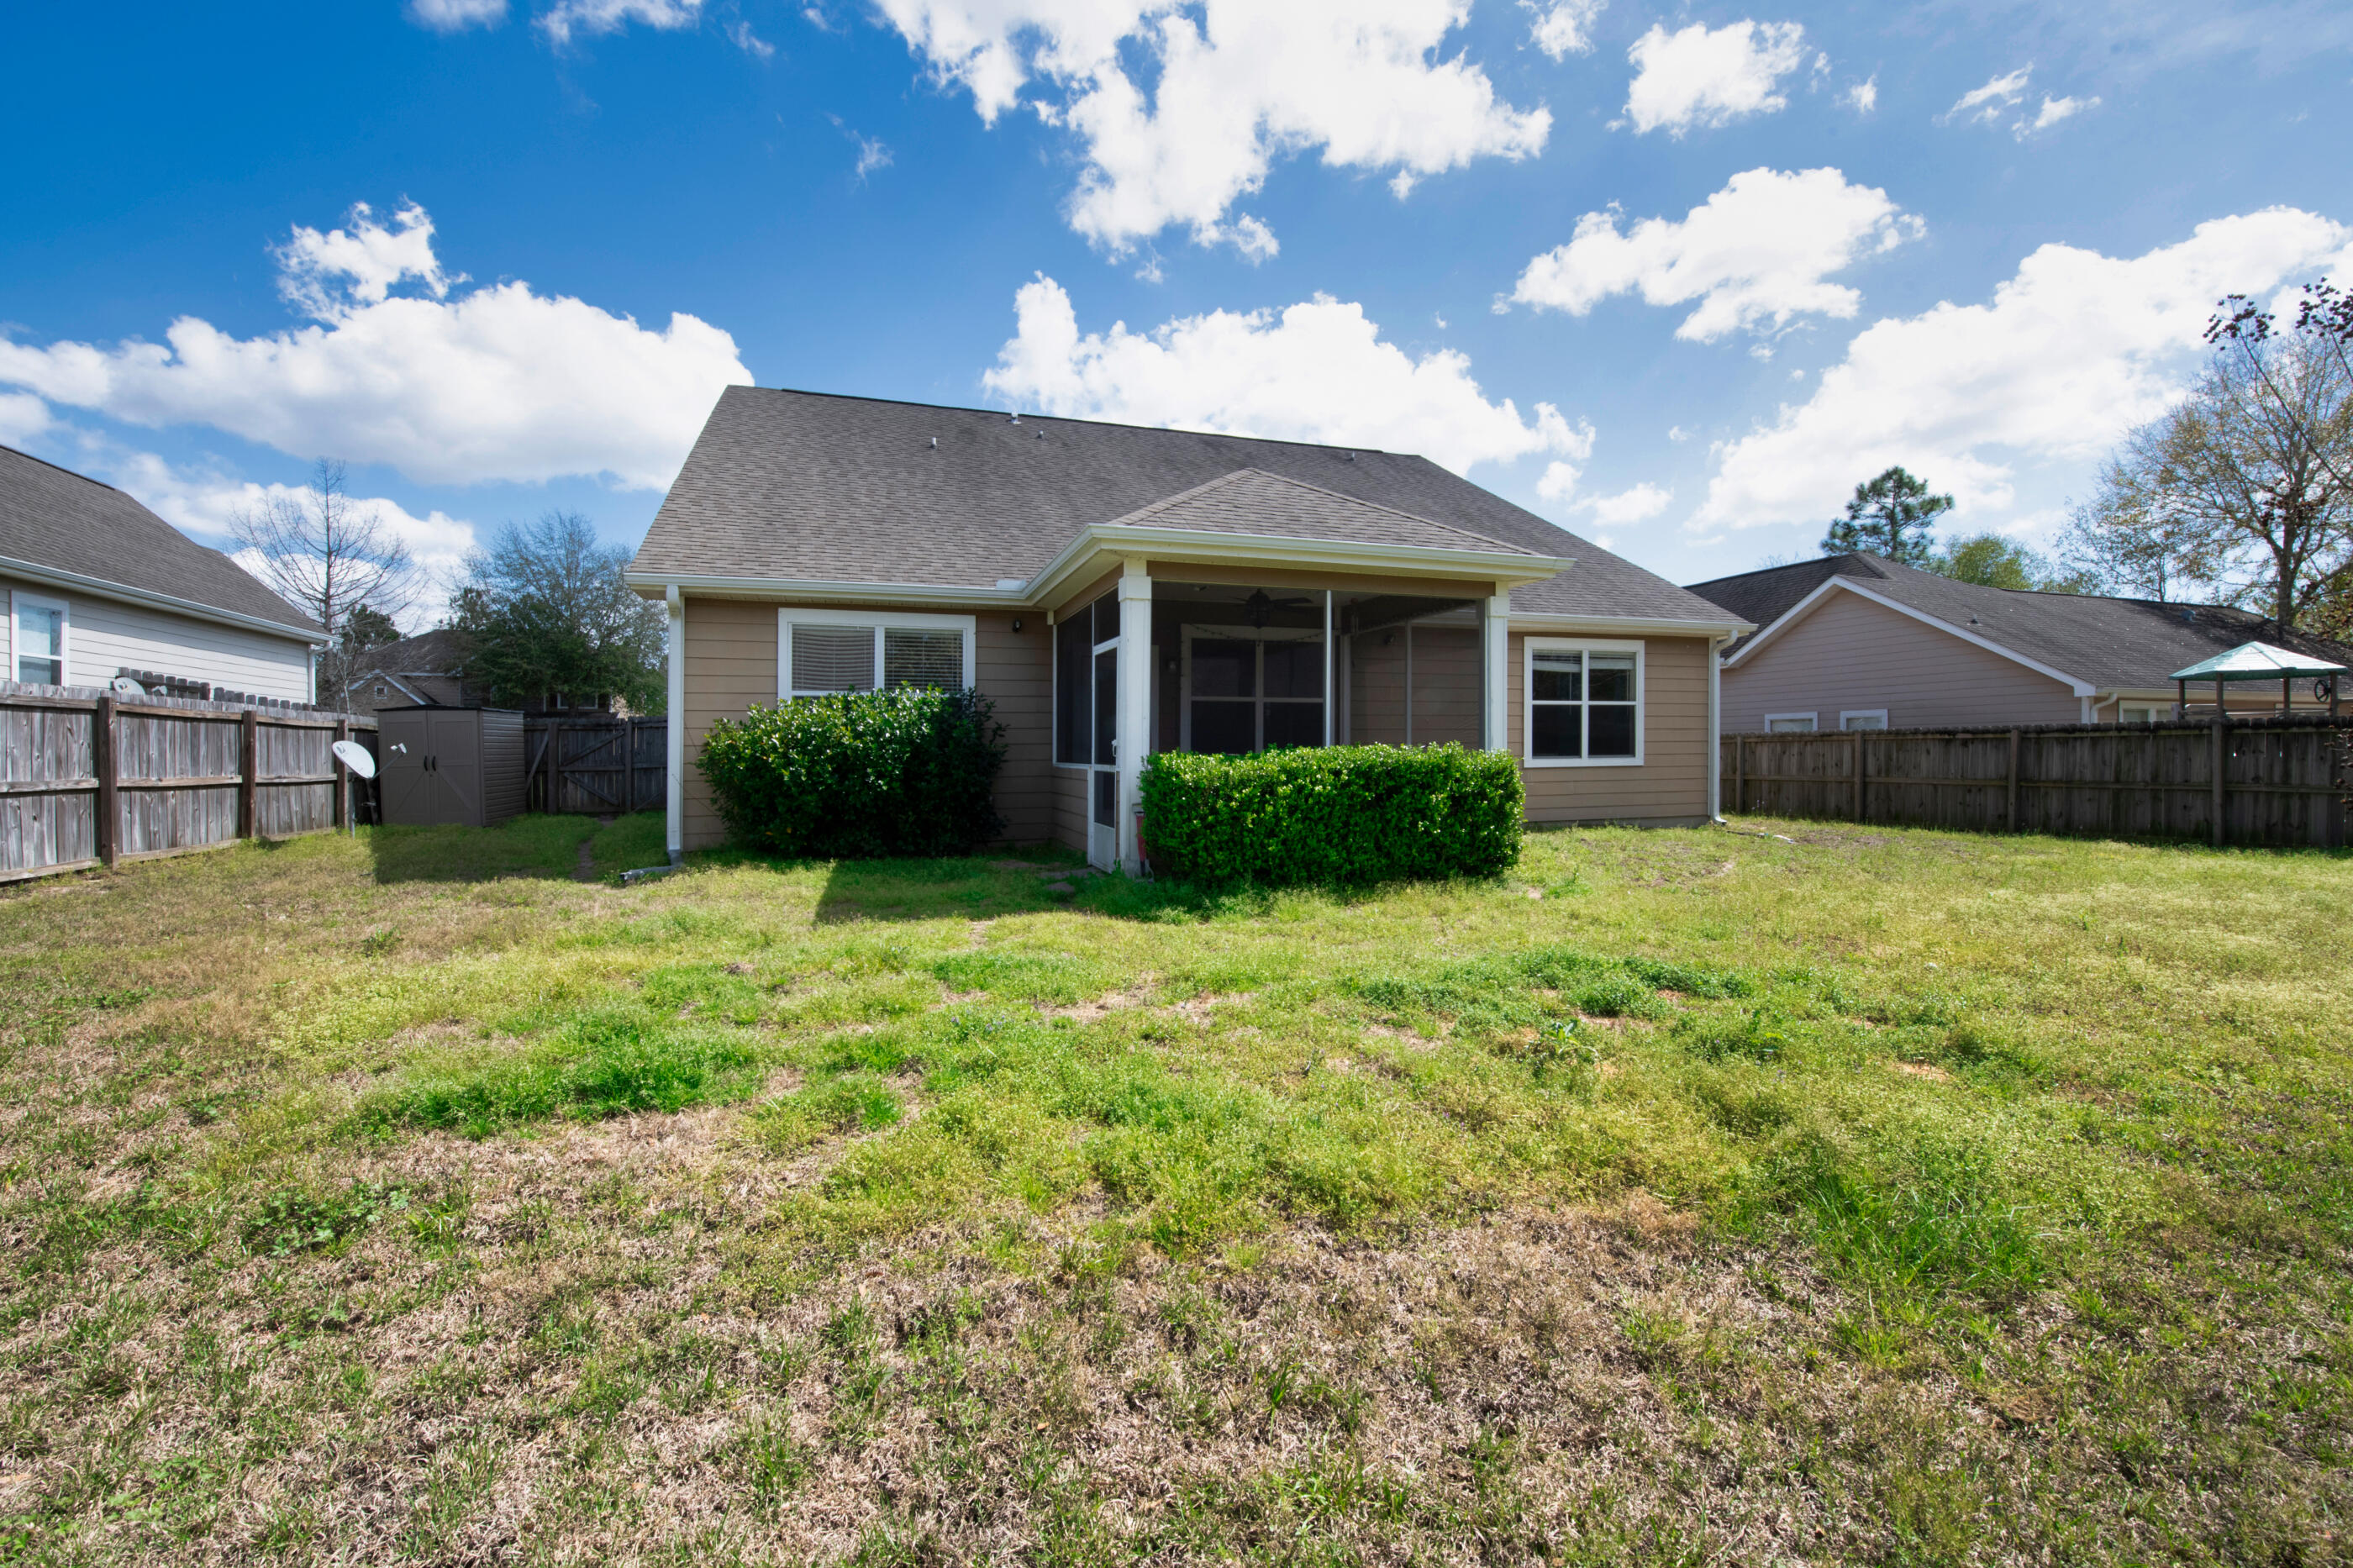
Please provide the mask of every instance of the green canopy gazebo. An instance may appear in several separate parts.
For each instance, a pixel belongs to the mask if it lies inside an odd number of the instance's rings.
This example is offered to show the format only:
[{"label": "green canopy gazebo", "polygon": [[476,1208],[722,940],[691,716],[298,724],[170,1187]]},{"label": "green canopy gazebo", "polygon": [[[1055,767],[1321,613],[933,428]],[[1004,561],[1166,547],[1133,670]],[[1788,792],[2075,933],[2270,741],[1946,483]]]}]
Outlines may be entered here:
[{"label": "green canopy gazebo", "polygon": [[2315,697],[2320,695],[2320,683],[2326,682],[2330,718],[2335,719],[2339,712],[2339,694],[2346,666],[2309,658],[2266,643],[2249,642],[2172,674],[2177,683],[2179,710],[2186,712],[2188,685],[2192,681],[2213,680],[2218,718],[2228,716],[2224,702],[2225,683],[2277,679],[2281,683],[2283,716],[2293,710],[2293,681],[2306,677],[2316,679]]}]

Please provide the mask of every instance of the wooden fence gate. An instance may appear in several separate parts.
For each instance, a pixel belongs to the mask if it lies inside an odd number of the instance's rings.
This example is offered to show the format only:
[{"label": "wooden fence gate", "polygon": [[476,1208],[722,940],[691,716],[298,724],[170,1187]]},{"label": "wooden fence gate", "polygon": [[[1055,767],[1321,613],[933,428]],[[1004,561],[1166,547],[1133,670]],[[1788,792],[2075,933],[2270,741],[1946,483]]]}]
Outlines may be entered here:
[{"label": "wooden fence gate", "polygon": [[1753,733],[1722,737],[1722,800],[1727,812],[1958,828],[2119,837],[2198,837],[2217,844],[2340,847],[2347,843],[2353,725],[2320,717],[2125,725]]},{"label": "wooden fence gate", "polygon": [[667,797],[667,720],[658,719],[525,720],[526,811],[594,815],[617,815],[662,806]]},{"label": "wooden fence gate", "polygon": [[280,838],[332,829],[344,820],[350,792],[345,772],[329,752],[332,741],[375,728],[374,720],[306,708],[152,697],[127,700],[96,689],[0,683],[0,882],[184,852],[250,837]]}]

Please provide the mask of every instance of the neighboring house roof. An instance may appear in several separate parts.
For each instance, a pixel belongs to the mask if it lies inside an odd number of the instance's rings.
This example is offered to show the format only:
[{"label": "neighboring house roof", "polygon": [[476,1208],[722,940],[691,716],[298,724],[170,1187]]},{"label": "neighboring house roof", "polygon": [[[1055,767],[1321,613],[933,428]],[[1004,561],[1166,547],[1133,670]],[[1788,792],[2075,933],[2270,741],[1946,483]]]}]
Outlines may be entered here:
[{"label": "neighboring house roof", "polygon": [[362,674],[380,672],[400,676],[459,676],[473,649],[470,634],[449,628],[439,628],[364,650],[357,658]]},{"label": "neighboring house roof", "polygon": [[0,571],[106,596],[115,596],[181,613],[313,640],[320,635],[315,624],[219,552],[199,545],[129,496],[109,486],[6,447],[0,447]]},{"label": "neighboring house roof", "polygon": [[2011,656],[2090,690],[2159,689],[2171,684],[2175,669],[2252,639],[2281,643],[2295,652],[2338,662],[2353,656],[2353,649],[2292,631],[2284,637],[2275,624],[2242,609],[2095,595],[1992,588],[1959,581],[1859,552],[1693,584],[1690,590],[1762,628],[1732,649],[1730,661],[1738,662],[1776,636],[1782,622],[1831,591],[1848,590],[1940,624],[1950,632]]},{"label": "neighboring house roof", "polygon": [[1574,560],[1559,575],[1513,590],[1514,612],[1724,624],[1722,610],[1419,457],[1354,448],[966,409],[738,386],[723,392],[629,570],[631,580],[648,586],[682,579],[928,585],[988,592],[1037,578],[1083,531],[1176,504],[1211,482],[1253,469],[1260,476],[1196,499],[1190,523],[1155,525],[1366,543],[1377,531],[1452,540],[1451,547]]}]

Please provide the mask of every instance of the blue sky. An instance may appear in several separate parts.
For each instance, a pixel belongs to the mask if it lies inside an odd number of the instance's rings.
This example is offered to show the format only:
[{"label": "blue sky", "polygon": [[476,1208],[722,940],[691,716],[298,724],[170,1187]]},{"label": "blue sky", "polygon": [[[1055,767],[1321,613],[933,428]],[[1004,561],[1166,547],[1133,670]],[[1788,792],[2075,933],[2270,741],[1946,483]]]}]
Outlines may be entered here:
[{"label": "blue sky", "polygon": [[2212,298],[2352,268],[2353,11],[2321,4],[1666,7],[1627,0],[1292,0],[1282,6],[1103,0],[390,0],[334,5],[31,7],[14,19],[0,183],[0,439],[121,484],[211,543],[234,510],[332,455],[428,559],[451,565],[478,531],[562,505],[634,543],[720,385],[733,381],[1416,449],[1679,582],[1807,552],[1852,483],[1897,460],[1961,495],[1960,524],[2047,540],[2116,435],[2179,391]]}]

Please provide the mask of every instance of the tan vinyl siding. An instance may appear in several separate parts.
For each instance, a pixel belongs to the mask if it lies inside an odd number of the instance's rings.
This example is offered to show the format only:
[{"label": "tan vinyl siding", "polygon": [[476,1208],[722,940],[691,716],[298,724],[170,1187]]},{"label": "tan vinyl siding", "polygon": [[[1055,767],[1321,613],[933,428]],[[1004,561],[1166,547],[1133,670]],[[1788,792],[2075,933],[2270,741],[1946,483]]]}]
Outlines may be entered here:
[{"label": "tan vinyl siding", "polygon": [[1841,710],[1886,710],[1891,728],[2079,722],[2083,704],[2067,685],[1972,643],[1854,594],[1836,591],[1741,665],[1725,669],[1722,679],[1723,725],[1725,733],[1762,731],[1767,713],[1815,712],[1821,731],[1836,731]]},{"label": "tan vinyl siding", "polygon": [[1050,839],[1084,855],[1089,848],[1090,814],[1089,791],[1092,770],[1076,767],[1054,767],[1050,786],[1052,807]]},{"label": "tan vinyl siding", "polygon": [[[703,739],[719,718],[742,718],[754,703],[772,703],[777,699],[779,611],[790,606],[766,603],[688,596],[686,604],[685,839],[688,848],[708,847],[723,841],[723,831],[694,761]],[[976,677],[980,691],[994,701],[1008,752],[995,798],[1010,842],[1036,842],[1051,836],[1053,802],[1050,765],[1050,645],[1042,617],[1032,612],[984,611],[976,615]],[[1021,633],[1011,630],[1015,619],[1024,622]]]},{"label": "tan vinyl siding", "polygon": [[[1621,766],[1523,766],[1529,821],[1535,823],[1589,821],[1672,823],[1699,821],[1707,817],[1710,739],[1708,728],[1708,643],[1702,637],[1654,637],[1641,639],[1644,649],[1641,722],[1643,763]],[[1528,633],[1511,636],[1509,731],[1514,755],[1525,756],[1525,646]]]}]

